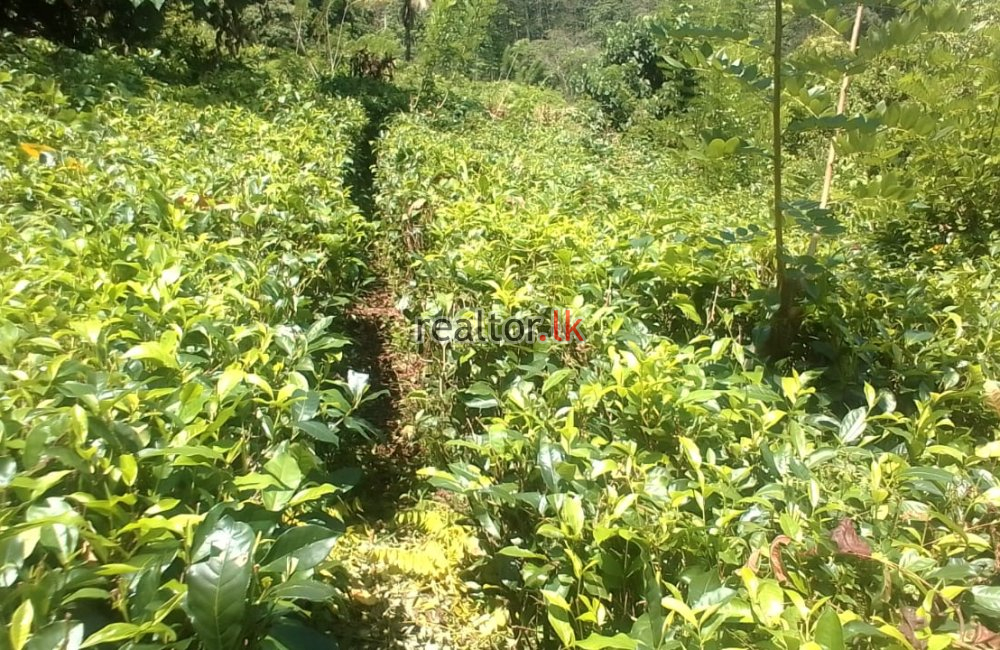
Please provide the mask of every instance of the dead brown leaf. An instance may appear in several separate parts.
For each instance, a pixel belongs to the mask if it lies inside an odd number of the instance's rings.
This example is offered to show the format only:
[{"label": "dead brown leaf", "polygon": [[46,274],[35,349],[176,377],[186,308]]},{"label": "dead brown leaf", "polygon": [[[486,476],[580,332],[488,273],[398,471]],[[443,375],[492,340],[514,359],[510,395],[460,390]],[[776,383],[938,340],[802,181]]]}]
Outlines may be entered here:
[{"label": "dead brown leaf", "polygon": [[773,574],[780,584],[784,584],[790,581],[784,567],[781,554],[781,548],[791,543],[792,540],[787,535],[780,535],[773,540],[770,547],[770,562]]},{"label": "dead brown leaf", "polygon": [[992,380],[988,380],[984,382],[984,402],[1000,416],[1000,383]]},{"label": "dead brown leaf", "polygon": [[869,544],[859,536],[855,528],[854,522],[849,518],[844,518],[840,523],[831,533],[831,537],[837,547],[837,551],[842,554],[868,558],[872,556],[872,550]]},{"label": "dead brown leaf", "polygon": [[366,607],[371,607],[378,603],[380,600],[365,589],[351,589],[350,592],[351,599],[355,602]]},{"label": "dead brown leaf", "polygon": [[927,646],[926,641],[919,639],[915,634],[926,626],[926,621],[921,617],[917,616],[915,608],[909,607],[903,607],[901,611],[902,620],[899,626],[900,631],[913,647],[916,650],[926,650]]},{"label": "dead brown leaf", "polygon": [[964,641],[969,644],[977,648],[981,648],[984,650],[1000,650],[1000,633],[988,629],[981,624],[977,624],[974,630],[968,632],[965,636]]}]

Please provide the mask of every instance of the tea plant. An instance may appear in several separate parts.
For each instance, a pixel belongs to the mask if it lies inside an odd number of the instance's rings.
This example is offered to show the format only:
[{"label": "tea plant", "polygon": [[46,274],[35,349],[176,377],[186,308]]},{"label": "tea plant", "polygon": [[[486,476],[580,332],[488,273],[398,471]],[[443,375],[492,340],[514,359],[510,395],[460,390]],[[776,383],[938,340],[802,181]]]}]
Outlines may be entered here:
[{"label": "tea plant", "polygon": [[[0,36],[0,611],[8,623],[0,649],[141,648],[483,647],[659,649],[934,650],[1000,647],[1000,405],[995,182],[998,111],[996,6],[980,1],[896,0],[865,6],[831,0],[765,3],[673,4],[657,17],[630,15],[642,2],[405,1],[401,3],[281,3],[295,52],[242,48],[227,60],[183,47],[206,32],[168,7],[165,23],[179,38],[164,50],[82,54],[39,41]],[[486,312],[525,319],[569,308],[585,340],[478,346],[405,342],[405,322]],[[589,102],[514,83],[469,81],[496,72],[501,50],[524,35],[510,55],[537,55],[517,77],[565,89],[590,59]],[[796,326],[777,355],[759,332],[776,310]],[[386,475],[358,490],[353,460],[373,454]],[[261,2],[255,25],[283,29]]]},{"label": "tea plant", "polygon": [[399,117],[382,144],[379,170],[380,204],[389,221],[389,244],[407,304],[415,315],[458,315],[479,305],[506,315],[535,315],[550,307],[567,306],[584,319],[587,342],[573,346],[438,347],[427,350],[442,381],[428,384],[424,426],[451,435],[442,452],[448,462],[425,471],[431,486],[464,496],[490,555],[477,574],[486,594],[507,599],[517,624],[538,628],[541,646],[593,648],[723,648],[964,647],[990,637],[1000,611],[996,609],[996,416],[981,406],[997,361],[990,317],[979,306],[994,304],[989,263],[920,274],[891,273],[877,256],[847,241],[828,296],[813,308],[807,321],[838,329],[835,346],[822,330],[814,331],[814,351],[828,356],[813,370],[775,372],[759,362],[747,336],[773,272],[767,261],[767,207],[747,191],[712,196],[685,174],[678,154],[654,155],[603,143],[579,123],[573,108],[549,102],[521,111],[519,90],[496,93],[481,114],[469,113],[457,125],[437,124],[432,115]]},{"label": "tea plant", "polygon": [[[345,304],[368,273],[362,257],[371,228],[352,204],[342,181],[364,115],[351,101],[331,101],[272,77],[266,103],[244,94],[245,108],[208,92],[162,87],[121,59],[64,53],[39,41],[5,42],[0,84],[3,171],[0,181],[0,228],[4,242],[0,315],[0,558],[0,608],[10,625],[0,644],[10,648],[173,647],[229,648],[262,642],[271,647],[304,647],[330,643],[314,606],[337,597],[337,589],[322,574],[341,525],[329,506],[349,486],[323,458],[343,440],[372,435],[358,410],[371,396],[365,375],[355,372],[344,352],[352,347],[338,325]],[[48,65],[53,56],[73,60],[64,81]]]}]

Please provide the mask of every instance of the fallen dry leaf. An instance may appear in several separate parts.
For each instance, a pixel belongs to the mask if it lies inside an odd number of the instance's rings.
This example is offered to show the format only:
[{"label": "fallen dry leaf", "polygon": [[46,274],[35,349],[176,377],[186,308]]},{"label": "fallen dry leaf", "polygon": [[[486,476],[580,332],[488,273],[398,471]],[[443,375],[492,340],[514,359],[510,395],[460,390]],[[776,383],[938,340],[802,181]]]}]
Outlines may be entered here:
[{"label": "fallen dry leaf", "polygon": [[352,589],[350,592],[351,599],[356,602],[364,606],[369,607],[373,606],[380,600],[365,589]]},{"label": "fallen dry leaf", "polygon": [[33,160],[38,161],[44,153],[51,155],[57,152],[52,148],[45,145],[33,143],[22,143],[18,146],[20,150]]}]

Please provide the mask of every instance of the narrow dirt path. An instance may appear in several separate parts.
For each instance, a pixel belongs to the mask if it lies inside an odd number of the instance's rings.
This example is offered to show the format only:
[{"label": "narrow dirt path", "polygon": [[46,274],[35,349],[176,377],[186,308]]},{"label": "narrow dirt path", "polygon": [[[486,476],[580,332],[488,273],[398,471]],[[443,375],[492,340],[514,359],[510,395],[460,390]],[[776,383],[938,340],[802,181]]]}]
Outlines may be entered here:
[{"label": "narrow dirt path", "polygon": [[[349,355],[354,370],[369,374],[371,390],[385,393],[365,406],[359,415],[374,427],[378,437],[369,444],[345,445],[329,462],[332,467],[356,467],[362,469],[360,483],[347,494],[347,531],[332,552],[342,565],[351,602],[333,612],[335,630],[346,646],[356,650],[424,649],[429,650],[493,650],[507,623],[507,609],[488,606],[470,594],[466,582],[466,570],[481,554],[476,530],[450,500],[439,499],[424,489],[417,472],[432,463],[417,437],[417,408],[408,396],[425,385],[425,361],[410,342],[410,324],[397,308],[388,279],[391,275],[377,260],[370,260],[377,281],[347,310],[346,331],[354,344]],[[371,119],[357,148],[356,169],[349,178],[354,202],[372,222],[380,222],[375,199],[374,174],[380,134],[391,113],[376,103],[367,104]],[[391,98],[397,111],[407,104],[405,92],[382,85],[362,84],[372,96],[376,90]]]},{"label": "narrow dirt path", "polygon": [[407,346],[409,328],[385,285],[377,285],[348,311],[349,333],[356,344],[352,361],[359,371],[369,372],[372,390],[385,392],[380,398],[369,403],[361,415],[381,434],[372,444],[351,446],[351,458],[341,457],[336,463],[355,463],[363,472],[360,484],[350,492],[351,514],[347,531],[333,551],[345,569],[351,604],[336,614],[338,632],[356,650],[424,649],[429,650],[492,650],[508,620],[504,607],[487,607],[481,599],[472,597],[466,584],[466,569],[482,555],[476,530],[450,500],[440,499],[422,488],[417,471],[430,463],[416,436],[415,410],[407,396],[423,384],[425,361]]},{"label": "narrow dirt path", "polygon": [[369,403],[360,415],[383,435],[374,445],[363,447],[361,462],[366,474],[354,494],[362,503],[366,517],[391,518],[391,511],[413,487],[417,471],[424,465],[419,444],[414,438],[412,425],[407,425],[408,413],[404,398],[421,384],[424,362],[420,356],[403,348],[399,337],[406,329],[405,318],[394,305],[392,293],[381,281],[348,310],[348,333],[356,343],[355,354],[356,363],[371,376],[372,391],[385,391],[380,398]]}]

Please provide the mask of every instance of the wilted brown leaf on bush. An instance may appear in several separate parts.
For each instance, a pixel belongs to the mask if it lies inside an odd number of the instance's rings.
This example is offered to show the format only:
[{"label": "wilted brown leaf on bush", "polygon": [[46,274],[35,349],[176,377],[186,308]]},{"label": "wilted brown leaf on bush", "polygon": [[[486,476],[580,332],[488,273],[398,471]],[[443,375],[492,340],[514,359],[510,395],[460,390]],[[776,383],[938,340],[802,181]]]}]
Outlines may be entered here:
[{"label": "wilted brown leaf on bush", "polygon": [[988,406],[998,414],[1000,414],[1000,383],[990,380],[984,381],[984,400]]},{"label": "wilted brown leaf on bush", "polygon": [[928,647],[926,641],[919,639],[915,634],[926,626],[926,621],[921,617],[917,616],[915,609],[911,607],[904,607],[901,611],[902,620],[899,626],[900,631],[913,647],[916,650],[924,650]]},{"label": "wilted brown leaf on bush", "polygon": [[1000,633],[988,629],[981,624],[977,624],[974,629],[966,633],[964,640],[967,643],[977,648],[982,648],[986,650],[1000,650]]},{"label": "wilted brown leaf on bush", "polygon": [[853,521],[849,518],[844,518],[840,523],[831,533],[831,538],[837,546],[837,551],[842,554],[863,557],[871,557],[872,553],[872,549],[868,543],[857,534]]},{"label": "wilted brown leaf on bush", "polygon": [[780,535],[772,541],[770,549],[770,561],[773,573],[778,582],[783,584],[789,581],[788,576],[784,568],[781,553],[781,548],[791,543],[792,540],[787,535]]}]

